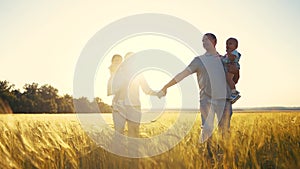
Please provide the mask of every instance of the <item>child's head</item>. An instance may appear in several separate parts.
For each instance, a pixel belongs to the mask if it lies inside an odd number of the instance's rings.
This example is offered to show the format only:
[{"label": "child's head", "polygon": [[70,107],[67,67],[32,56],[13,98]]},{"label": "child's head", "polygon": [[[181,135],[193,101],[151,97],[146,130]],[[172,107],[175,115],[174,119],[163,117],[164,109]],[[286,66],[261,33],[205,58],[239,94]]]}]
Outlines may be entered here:
[{"label": "child's head", "polygon": [[232,38],[227,39],[226,44],[226,51],[227,53],[231,53],[233,51],[238,48],[238,40],[236,38],[230,37]]},{"label": "child's head", "polygon": [[123,59],[121,58],[123,57],[117,54],[115,54],[112,58],[111,63],[114,64],[120,64],[121,63]]},{"label": "child's head", "polygon": [[116,72],[117,68],[119,67],[122,62],[123,59],[121,58],[123,57],[117,54],[116,54],[112,57],[111,61],[111,65],[109,67],[110,72],[112,73]]}]

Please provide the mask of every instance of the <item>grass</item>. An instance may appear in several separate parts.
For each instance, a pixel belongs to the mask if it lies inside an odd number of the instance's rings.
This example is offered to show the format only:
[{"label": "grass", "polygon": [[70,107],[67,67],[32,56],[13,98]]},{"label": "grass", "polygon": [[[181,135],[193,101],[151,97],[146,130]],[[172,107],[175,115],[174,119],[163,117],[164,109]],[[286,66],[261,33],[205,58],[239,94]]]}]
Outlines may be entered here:
[{"label": "grass", "polygon": [[[207,150],[208,143],[198,143],[198,139],[200,131],[200,119],[198,118],[195,124],[190,132],[180,143],[170,150],[157,156],[139,159],[134,159],[117,156],[97,146],[82,129],[75,115],[0,115],[0,131],[2,134],[0,138],[0,168],[44,168],[146,168],[251,168],[300,168],[300,113],[291,113],[235,113],[232,118],[231,129],[231,134],[226,140],[216,133],[212,136],[212,140],[210,146],[212,154],[209,154]],[[141,126],[141,137],[151,137],[159,134],[165,131],[173,122],[177,116],[169,113],[153,123],[147,124]],[[103,137],[109,133],[104,130],[99,133]],[[178,130],[183,130],[185,126],[184,120]]]}]

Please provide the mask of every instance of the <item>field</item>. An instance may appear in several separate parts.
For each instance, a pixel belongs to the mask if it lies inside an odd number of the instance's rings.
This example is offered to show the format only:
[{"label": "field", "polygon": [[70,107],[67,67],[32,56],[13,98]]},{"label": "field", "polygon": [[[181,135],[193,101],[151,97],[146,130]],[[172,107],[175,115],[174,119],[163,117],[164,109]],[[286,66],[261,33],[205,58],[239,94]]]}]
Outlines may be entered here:
[{"label": "field", "polygon": [[[198,143],[200,129],[200,118],[198,117],[196,123],[188,134],[180,143],[170,150],[157,156],[138,159],[121,157],[113,154],[96,145],[85,132],[78,121],[76,115],[0,115],[0,168],[24,168],[28,169],[33,168],[39,168],[43,169],[50,168],[150,168],[173,168],[171,169],[180,168],[286,168],[293,169],[300,168],[300,113],[292,112],[276,112],[252,113],[234,113],[232,118],[230,136],[226,139],[222,138],[217,132],[213,135],[210,147],[212,154],[207,151],[208,143]],[[169,113],[163,116],[154,123],[142,125],[140,133],[141,137],[151,137],[165,131],[177,117],[175,114]],[[108,132],[101,130],[101,137],[105,137]],[[185,126],[184,121],[181,126],[176,130],[182,130]],[[90,130],[89,132],[99,132]]]}]

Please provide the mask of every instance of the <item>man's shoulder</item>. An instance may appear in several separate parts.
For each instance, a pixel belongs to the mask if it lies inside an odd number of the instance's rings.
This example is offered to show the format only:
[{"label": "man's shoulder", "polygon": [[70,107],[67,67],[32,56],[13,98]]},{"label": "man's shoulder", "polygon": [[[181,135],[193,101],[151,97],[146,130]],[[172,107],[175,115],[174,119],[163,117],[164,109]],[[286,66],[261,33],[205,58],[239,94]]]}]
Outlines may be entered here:
[{"label": "man's shoulder", "polygon": [[215,54],[214,56],[212,55],[207,55],[203,54],[205,55],[201,55],[194,57],[193,61],[196,62],[202,62],[206,60],[209,60],[214,59],[212,60],[219,59],[217,60],[222,59],[222,56],[220,55],[219,54],[217,58]]},{"label": "man's shoulder", "polygon": [[205,55],[205,54],[201,55],[194,57],[200,59],[206,56]]},{"label": "man's shoulder", "polygon": [[201,61],[203,56],[204,55],[199,55],[201,56],[197,56],[193,58],[192,63],[195,62],[203,62]]},{"label": "man's shoulder", "polygon": [[196,61],[201,62],[201,60],[205,58],[205,55],[201,55],[194,57],[193,61]]},{"label": "man's shoulder", "polygon": [[206,54],[195,57],[196,58],[201,60],[214,59],[221,59],[225,57],[225,56],[219,54],[215,55],[204,55]]}]

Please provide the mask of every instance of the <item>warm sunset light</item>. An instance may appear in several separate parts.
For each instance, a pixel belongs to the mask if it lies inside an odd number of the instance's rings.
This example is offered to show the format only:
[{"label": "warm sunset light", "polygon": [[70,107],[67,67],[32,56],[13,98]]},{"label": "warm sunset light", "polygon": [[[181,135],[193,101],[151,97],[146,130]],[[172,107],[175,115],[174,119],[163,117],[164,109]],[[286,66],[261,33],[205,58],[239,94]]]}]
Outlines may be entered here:
[{"label": "warm sunset light", "polygon": [[30,1],[0,1],[0,169],[53,169],[72,168],[144,169],[186,168],[204,169],[217,168],[232,169],[255,168],[284,168],[295,169],[300,168],[300,153],[299,149],[300,131],[300,77],[300,58],[299,54],[300,42],[300,1],[234,1],[174,0],[152,1],[148,0],[74,1]]},{"label": "warm sunset light", "polygon": [[[40,84],[50,84],[58,88],[61,94],[72,94],[74,69],[79,55],[87,41],[104,26],[122,17],[140,13],[154,12],[172,15],[187,21],[204,33],[209,32],[215,33],[218,39],[217,49],[221,55],[225,53],[225,42],[228,37],[236,37],[239,41],[239,50],[242,55],[240,62],[241,66],[241,79],[237,86],[243,97],[236,103],[235,107],[287,106],[299,106],[300,97],[298,88],[300,84],[298,76],[300,59],[296,55],[299,42],[298,34],[299,30],[299,13],[296,7],[299,6],[298,2],[291,3],[287,2],[272,3],[272,9],[269,2],[237,2],[233,4],[225,2],[201,2],[185,3],[164,1],[156,5],[150,1],[132,2],[104,2],[105,8],[101,2],[97,4],[80,2],[43,4],[42,2],[20,2],[16,3],[10,2],[2,2],[0,16],[2,21],[0,47],[1,56],[0,60],[2,64],[0,74],[2,78],[16,84],[16,88],[21,88],[26,83],[36,82]],[[183,48],[166,49],[173,44],[164,44],[162,38],[158,40],[145,38],[143,43],[133,44],[125,47],[120,44],[108,53],[108,60],[114,52],[123,55],[130,50],[138,51],[154,47],[164,48],[169,52],[173,52],[188,64],[194,56]],[[96,88],[97,96],[104,97],[101,93],[103,88]],[[101,69],[105,72],[106,62],[102,62]],[[222,11],[210,15],[211,11]],[[110,102],[108,98],[103,100]],[[201,43],[198,48],[202,48]]]}]

